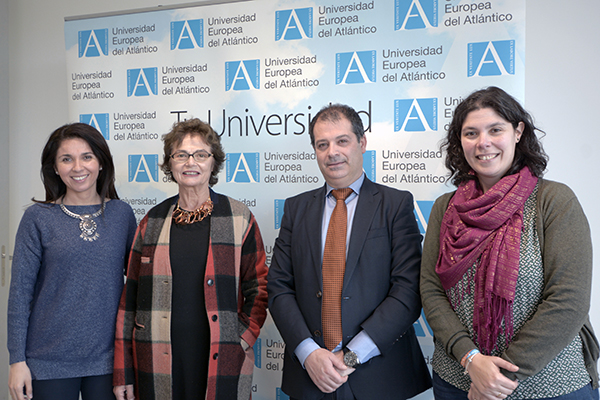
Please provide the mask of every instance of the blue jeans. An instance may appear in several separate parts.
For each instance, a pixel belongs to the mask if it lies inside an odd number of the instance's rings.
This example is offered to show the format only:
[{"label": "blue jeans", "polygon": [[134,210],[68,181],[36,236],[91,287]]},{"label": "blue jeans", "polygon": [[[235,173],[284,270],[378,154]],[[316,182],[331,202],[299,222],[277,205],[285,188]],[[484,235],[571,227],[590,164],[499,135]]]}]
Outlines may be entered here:
[{"label": "blue jeans", "polygon": [[[468,400],[468,393],[457,388],[445,381],[434,371],[433,374],[433,388],[434,398],[437,400]],[[599,400],[599,393],[598,389],[593,390],[590,382],[589,384],[578,390],[571,393],[555,397],[539,399],[537,400]]]}]

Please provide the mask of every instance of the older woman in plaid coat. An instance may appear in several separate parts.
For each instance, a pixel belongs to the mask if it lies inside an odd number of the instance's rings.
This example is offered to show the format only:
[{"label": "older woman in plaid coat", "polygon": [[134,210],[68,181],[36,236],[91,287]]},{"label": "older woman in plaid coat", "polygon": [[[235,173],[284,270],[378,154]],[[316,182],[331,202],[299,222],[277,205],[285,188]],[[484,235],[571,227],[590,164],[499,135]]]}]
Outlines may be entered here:
[{"label": "older woman in plaid coat", "polygon": [[[126,285],[120,303],[116,329],[114,384],[116,399],[165,400],[174,398],[197,399],[251,399],[251,386],[254,361],[253,347],[266,316],[266,277],[265,252],[259,229],[254,216],[244,204],[215,192],[206,185],[208,197],[200,207],[190,207],[185,196],[187,188],[202,189],[202,174],[208,171],[213,182],[224,158],[218,137],[208,125],[198,120],[189,120],[175,125],[171,133],[165,137],[165,162],[162,169],[179,184],[180,193],[152,208],[140,223],[131,253]],[[172,323],[174,301],[173,256],[173,225],[183,222],[188,224],[204,220],[208,215],[205,271],[199,283],[202,287],[206,322],[208,326],[206,351],[200,354],[207,356],[207,373],[199,379],[187,378],[190,369],[186,364],[176,372],[173,361],[175,352],[172,340],[177,334],[184,336],[184,341],[195,340],[187,330],[175,332]],[[197,383],[189,380],[203,381],[199,387],[207,393],[195,393]],[[190,208],[200,212],[187,212]],[[174,376],[179,373],[185,377]]]}]

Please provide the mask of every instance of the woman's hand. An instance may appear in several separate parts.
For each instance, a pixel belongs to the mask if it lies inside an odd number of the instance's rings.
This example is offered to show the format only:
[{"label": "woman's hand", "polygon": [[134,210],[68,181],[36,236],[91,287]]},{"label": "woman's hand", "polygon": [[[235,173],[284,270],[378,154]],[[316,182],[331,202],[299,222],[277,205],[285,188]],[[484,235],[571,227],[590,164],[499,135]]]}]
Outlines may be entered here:
[{"label": "woman's hand", "polygon": [[482,354],[477,354],[472,359],[471,363],[467,365],[467,370],[472,381],[471,389],[468,396],[469,400],[492,400],[503,399],[512,393],[519,383],[511,380],[500,372],[500,368],[513,372],[517,372],[519,367],[499,357],[491,356],[486,356]]},{"label": "woman's hand", "polygon": [[116,400],[132,400],[135,398],[134,393],[134,388],[133,384],[129,385],[126,385],[116,386],[113,388],[113,392],[116,398]]},{"label": "woman's hand", "polygon": [[25,361],[15,363],[10,366],[9,377],[9,388],[12,399],[15,400],[31,399],[33,396],[32,382],[31,373]]}]

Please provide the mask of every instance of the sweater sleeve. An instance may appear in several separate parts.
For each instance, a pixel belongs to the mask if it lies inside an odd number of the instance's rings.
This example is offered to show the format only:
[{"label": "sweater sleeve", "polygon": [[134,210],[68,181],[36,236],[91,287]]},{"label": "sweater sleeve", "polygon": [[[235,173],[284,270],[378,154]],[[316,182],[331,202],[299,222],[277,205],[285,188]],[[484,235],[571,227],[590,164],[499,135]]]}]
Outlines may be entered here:
[{"label": "sweater sleeve", "polygon": [[240,333],[240,337],[250,346],[253,346],[260,333],[260,330],[266,318],[267,298],[266,283],[266,279],[268,271],[266,264],[266,256],[261,234],[257,223],[253,215],[250,213],[248,229],[243,240],[242,249],[242,254],[240,270],[240,287],[243,300],[242,311],[239,316],[247,327],[245,331]]},{"label": "sweater sleeve", "polygon": [[592,275],[592,244],[589,224],[581,206],[571,189],[560,183],[540,180],[540,190],[538,196],[537,228],[542,252],[545,282],[541,302],[532,318],[525,323],[508,348],[501,356],[520,367],[516,374],[504,372],[509,378],[522,380],[539,372],[567,346],[580,331],[588,319],[590,303]]},{"label": "sweater sleeve", "polygon": [[452,308],[435,269],[439,252],[441,222],[453,193],[447,193],[436,200],[431,212],[424,242],[421,269],[420,287],[423,307],[426,318],[434,334],[434,338],[442,344],[447,354],[460,362],[461,358],[469,351],[477,347],[471,339],[467,328],[462,324]]},{"label": "sweater sleeve", "polygon": [[27,210],[23,216],[16,235],[11,274],[11,281],[8,304],[7,325],[7,342],[10,355],[10,364],[12,364],[26,360],[26,344],[31,310],[38,273],[41,267],[43,250],[42,243],[42,232],[36,221],[34,205]]}]

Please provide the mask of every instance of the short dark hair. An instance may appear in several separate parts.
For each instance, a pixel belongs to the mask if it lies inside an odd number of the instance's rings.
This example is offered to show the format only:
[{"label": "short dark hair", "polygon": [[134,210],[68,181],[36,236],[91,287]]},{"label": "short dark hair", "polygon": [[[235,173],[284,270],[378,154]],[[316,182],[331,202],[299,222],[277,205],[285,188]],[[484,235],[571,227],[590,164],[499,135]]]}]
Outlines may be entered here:
[{"label": "short dark hair", "polygon": [[206,123],[197,118],[193,118],[183,121],[174,123],[170,132],[163,137],[164,146],[163,147],[164,153],[161,168],[168,177],[175,182],[177,182],[174,177],[170,168],[171,152],[175,147],[180,145],[186,136],[198,136],[210,146],[214,161],[213,169],[209,181],[211,187],[218,182],[218,175],[225,159],[225,153],[221,144],[219,135]]},{"label": "short dark hair", "polygon": [[323,107],[312,119],[309,126],[309,133],[312,147],[315,143],[314,134],[314,126],[319,120],[321,121],[338,122],[343,116],[351,123],[352,129],[359,142],[364,136],[364,125],[358,113],[351,106],[340,104],[330,104],[330,105]]},{"label": "short dark hair", "polygon": [[107,143],[102,135],[97,129],[90,125],[82,123],[74,123],[64,125],[56,129],[50,136],[42,152],[41,161],[41,176],[45,190],[45,201],[39,201],[32,198],[32,201],[42,203],[50,203],[54,202],[66,194],[67,189],[65,184],[56,172],[56,161],[57,153],[63,141],[71,139],[80,139],[85,141],[90,147],[93,153],[98,160],[101,168],[96,183],[96,190],[103,202],[105,198],[115,199],[119,199],[117,192],[114,185],[115,179],[115,169],[111,153]]},{"label": "short dark hair", "polygon": [[461,133],[464,122],[470,112],[487,108],[493,109],[497,114],[510,123],[516,129],[519,123],[523,121],[524,129],[520,139],[516,146],[514,159],[511,167],[505,175],[511,175],[521,170],[524,166],[528,166],[532,174],[538,178],[542,177],[547,165],[548,157],[544,150],[540,141],[535,132],[545,133],[534,125],[532,116],[521,106],[517,100],[500,88],[492,86],[487,88],[473,92],[459,104],[456,108],[446,136],[441,145],[442,150],[446,151],[445,166],[449,169],[451,182],[457,186],[476,177],[470,173],[471,169],[465,157],[461,142]]}]

